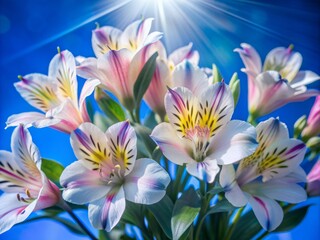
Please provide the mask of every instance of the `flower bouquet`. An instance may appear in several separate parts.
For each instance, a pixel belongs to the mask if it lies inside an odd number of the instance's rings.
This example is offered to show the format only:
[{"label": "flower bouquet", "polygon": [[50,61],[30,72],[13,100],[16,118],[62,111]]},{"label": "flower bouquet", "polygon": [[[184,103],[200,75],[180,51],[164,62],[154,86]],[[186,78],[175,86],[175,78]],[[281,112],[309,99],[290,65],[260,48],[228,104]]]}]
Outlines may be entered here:
[{"label": "flower bouquet", "polygon": [[[19,76],[20,81],[13,85],[23,98],[39,111],[20,113],[10,116],[7,121],[7,127],[14,127],[11,143],[11,151],[0,150],[0,188],[2,192],[0,211],[0,233],[7,231],[16,224],[46,218],[58,221],[75,233],[85,235],[91,239],[241,239],[262,238],[272,232],[288,231],[301,223],[310,205],[296,205],[320,194],[320,166],[318,161],[308,176],[300,164],[311,159],[316,163],[320,150],[320,90],[307,89],[307,85],[320,79],[316,73],[309,71],[300,71],[302,56],[293,50],[293,46],[276,48],[270,51],[263,64],[257,51],[250,45],[244,43],[234,51],[240,55],[245,67],[241,70],[247,74],[249,111],[248,122],[231,118],[240,98],[240,81],[235,73],[229,81],[225,80],[216,65],[211,69],[198,67],[199,53],[192,49],[192,43],[168,54],[161,41],[162,33],[150,31],[153,19],[148,18],[131,23],[123,30],[108,26],[99,26],[92,32],[92,45],[95,56],[86,58],[81,56],[74,57],[68,50],[58,51],[49,64],[48,74],[35,73]],[[58,161],[48,160],[41,155],[28,130],[31,127],[41,128],[50,127],[70,135],[70,146],[78,159],[65,168]],[[258,119],[290,102],[304,100],[318,95],[309,116],[298,118],[294,126],[288,126],[278,118],[272,118],[262,121]],[[98,231],[92,232],[76,214],[79,209],[86,210],[91,224]],[[152,111],[147,117],[141,118],[141,104],[143,100]],[[77,76],[86,79],[79,95]],[[60,216],[65,212],[69,213],[73,221]],[[94,95],[95,103],[86,100],[90,95]],[[290,136],[288,129],[294,129],[294,136]]]}]

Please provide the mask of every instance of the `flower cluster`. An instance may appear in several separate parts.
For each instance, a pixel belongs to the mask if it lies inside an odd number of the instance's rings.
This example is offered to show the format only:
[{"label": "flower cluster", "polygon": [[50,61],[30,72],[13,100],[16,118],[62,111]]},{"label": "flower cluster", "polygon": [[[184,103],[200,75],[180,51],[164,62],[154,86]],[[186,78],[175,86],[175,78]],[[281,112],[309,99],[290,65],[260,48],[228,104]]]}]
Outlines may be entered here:
[{"label": "flower cluster", "polygon": [[[114,240],[113,229],[120,230],[122,235],[126,235],[125,226],[137,226],[145,239],[178,239],[183,236],[198,239],[207,239],[213,230],[218,233],[217,237],[229,239],[238,234],[251,238],[259,235],[261,228],[252,222],[257,228],[249,233],[235,225],[251,213],[255,215],[265,234],[278,228],[286,214],[294,213],[293,205],[305,201],[307,197],[319,195],[319,161],[308,176],[301,166],[306,154],[319,155],[319,96],[307,119],[302,117],[295,125],[295,138],[291,138],[287,125],[274,116],[255,125],[259,118],[290,102],[303,100],[320,94],[318,90],[307,90],[306,85],[320,79],[318,75],[310,71],[299,71],[302,60],[301,54],[293,52],[292,47],[274,49],[267,55],[263,68],[257,51],[248,44],[241,44],[242,49],[236,49],[245,65],[244,72],[248,75],[249,99],[249,122],[231,119],[240,93],[239,80],[236,73],[227,85],[216,67],[208,75],[208,70],[199,67],[199,52],[192,50],[192,43],[173,51],[168,57],[164,46],[160,41],[162,34],[158,32],[150,32],[152,19],[145,19],[131,23],[124,31],[109,26],[99,27],[92,32],[92,45],[95,57],[74,57],[70,51],[59,51],[50,62],[48,75],[36,73],[18,77],[20,81],[13,85],[26,101],[42,112],[29,112],[12,115],[7,119],[7,127],[16,126],[12,138],[12,152],[0,151],[0,188],[3,192],[0,210],[0,232],[8,231],[14,224],[24,221],[34,211],[42,210],[44,217],[51,217],[50,210],[54,205],[69,213],[82,229],[79,233],[86,234],[92,239],[97,238],[81,222],[72,211],[80,204],[87,209],[90,222],[94,228],[103,230],[103,234]],[[70,143],[77,160],[65,168],[55,162],[41,158],[28,130],[31,126],[40,128],[51,127],[70,135]],[[94,91],[97,104],[105,114],[97,113],[90,115],[85,101]],[[142,98],[152,111],[148,119],[141,121],[140,106]],[[85,79],[79,99],[77,75]],[[242,212],[247,203],[253,211]],[[51,171],[60,167],[62,171]]]}]

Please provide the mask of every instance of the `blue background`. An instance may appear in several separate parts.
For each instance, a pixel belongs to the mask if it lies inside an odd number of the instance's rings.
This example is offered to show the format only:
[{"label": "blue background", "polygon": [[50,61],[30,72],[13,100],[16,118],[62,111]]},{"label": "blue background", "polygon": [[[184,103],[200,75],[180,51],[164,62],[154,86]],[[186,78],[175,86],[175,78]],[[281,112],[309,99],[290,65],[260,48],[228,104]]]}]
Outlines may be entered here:
[{"label": "blue background", "polygon": [[[241,81],[241,94],[239,103],[233,118],[245,120],[247,116],[247,92],[246,77],[239,69],[244,66],[237,54],[233,53],[233,49],[239,46],[241,42],[247,42],[254,46],[264,58],[271,49],[278,46],[287,46],[292,43],[304,58],[302,69],[315,71],[320,75],[320,9],[317,1],[307,0],[257,1],[189,1],[175,0],[179,7],[176,13],[169,8],[165,9],[167,23],[160,22],[157,14],[147,11],[142,12],[134,1],[119,9],[99,18],[98,14],[115,6],[122,1],[70,0],[24,0],[0,0],[0,79],[1,83],[0,92],[0,149],[10,150],[10,139],[13,128],[4,130],[6,119],[12,114],[36,110],[23,100],[13,87],[13,83],[18,81],[17,76],[35,72],[47,74],[49,61],[57,52],[56,47],[70,50],[74,55],[93,56],[91,45],[91,32],[95,27],[96,20],[101,25],[113,25],[122,29],[128,24],[142,15],[146,17],[155,17],[154,30],[165,31],[164,41],[170,52],[180,46],[193,42],[194,48],[199,51],[201,58],[199,65],[209,67],[215,62],[221,70],[225,78],[229,79],[234,72],[238,71]],[[69,136],[51,129],[31,129],[32,136],[43,157],[59,160],[65,166],[76,160],[69,144]],[[70,233],[62,226],[52,221],[42,220],[13,227],[10,231],[0,235],[0,239],[59,239],[86,239]],[[310,209],[304,222],[289,233],[273,234],[272,239],[315,239],[320,237],[320,198],[313,198],[314,205]],[[266,117],[277,116],[290,126],[303,114],[308,114],[313,103],[313,99],[301,103],[289,104]],[[85,213],[79,212],[82,219],[87,223],[87,217]],[[319,82],[312,86],[319,88]],[[93,15],[97,18],[90,21]]]}]

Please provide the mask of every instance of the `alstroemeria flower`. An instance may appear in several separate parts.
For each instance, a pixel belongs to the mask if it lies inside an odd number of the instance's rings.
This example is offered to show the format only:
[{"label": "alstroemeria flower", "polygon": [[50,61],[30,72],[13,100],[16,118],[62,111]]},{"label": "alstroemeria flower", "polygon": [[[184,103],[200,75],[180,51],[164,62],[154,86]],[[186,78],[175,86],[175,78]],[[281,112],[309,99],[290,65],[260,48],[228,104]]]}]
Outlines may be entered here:
[{"label": "alstroemeria flower", "polygon": [[299,71],[302,61],[302,57],[299,53],[293,52],[291,46],[287,48],[280,47],[276,48],[269,52],[262,68],[262,65],[260,56],[254,48],[248,44],[242,43],[241,45],[242,49],[238,48],[234,51],[239,53],[245,67],[242,71],[246,73],[248,77],[248,82],[249,92],[248,96],[249,106],[249,110],[252,116],[256,118],[265,115],[290,102],[301,101],[313,96],[319,95],[320,91],[313,89],[307,90],[306,85],[320,79],[319,75],[311,71]]},{"label": "alstroemeria flower", "polygon": [[315,101],[313,106],[308,117],[307,121],[307,125],[302,132],[302,136],[308,138],[316,136],[320,134],[320,96],[318,96]]},{"label": "alstroemeria flower", "polygon": [[89,203],[89,218],[92,225],[96,228],[111,231],[119,221],[125,209],[126,204],[126,200],[142,204],[152,204],[157,202],[162,199],[166,192],[166,188],[170,181],[169,175],[159,164],[152,160],[145,158],[136,160],[137,150],[136,146],[137,138],[134,130],[127,121],[112,125],[104,134],[98,127],[90,123],[84,123],[71,134],[71,142],[74,152],[79,160],[67,167],[62,174],[60,179],[61,185],[66,188],[63,193],[63,198],[70,202],[78,204],[84,204]]},{"label": "alstroemeria flower", "polygon": [[310,172],[307,177],[307,189],[308,195],[313,196],[320,196],[320,160],[318,160]]},{"label": "alstroemeria flower", "polygon": [[[159,115],[162,119],[165,115],[164,97],[167,92],[167,86],[171,87],[186,86],[183,84],[188,84],[188,79],[194,78],[195,68],[191,65],[197,66],[199,59],[199,55],[197,51],[192,51],[192,45],[191,43],[186,46],[177,49],[168,56],[164,47],[160,41],[148,45],[139,51],[135,57],[135,66],[131,72],[132,78],[137,78],[144,65],[151,56],[156,52],[158,52],[158,57],[156,63],[156,68],[149,86],[144,96],[144,99],[149,107]],[[195,72],[201,77],[197,80],[201,82],[204,77],[202,72]],[[185,79],[185,81],[181,79]]]},{"label": "alstroemeria flower", "polygon": [[30,133],[21,124],[13,131],[11,143],[12,152],[0,150],[0,190],[4,192],[0,198],[1,203],[0,208],[0,234],[10,229],[12,226],[25,220],[32,212],[52,206],[58,203],[61,199],[60,191],[56,185],[49,180],[41,170],[41,159],[37,146],[33,143]]},{"label": "alstroemeria flower", "polygon": [[151,135],[153,139],[159,146],[165,156],[174,163],[180,165],[186,164],[186,169],[190,174],[210,183],[214,181],[216,175],[219,171],[219,165],[232,164],[253,153],[256,147],[255,132],[254,127],[244,121],[230,120],[234,110],[234,103],[231,91],[225,83],[216,83],[204,89],[196,87],[199,85],[192,84],[192,91],[184,87],[179,87],[169,90],[165,97],[165,105],[170,123],[162,123],[155,127]]},{"label": "alstroemeria flower", "polygon": [[231,204],[238,207],[242,207],[248,203],[250,204],[261,226],[267,231],[271,231],[278,227],[282,221],[283,217],[283,210],[276,201],[282,201],[292,203],[298,203],[304,201],[307,197],[304,188],[297,184],[306,180],[306,175],[303,169],[299,165],[304,158],[306,148],[303,142],[299,140],[289,138],[287,127],[277,119],[271,118],[269,120],[259,123],[256,128],[259,145],[254,153],[241,161],[235,173],[233,165],[228,165],[223,167],[220,174],[220,184],[225,190],[225,196]]},{"label": "alstroemeria flower", "polygon": [[50,63],[48,76],[36,73],[27,75],[20,78],[22,80],[14,84],[17,90],[20,94],[29,104],[43,112],[26,112],[10,116],[7,121],[7,127],[14,126],[21,124],[28,126],[32,125],[36,127],[44,127],[49,126],[68,133],[75,129],[83,122],[89,122],[90,120],[86,107],[85,98],[91,94],[96,86],[100,84],[99,80],[93,79],[85,82],[81,92],[79,101],[77,95],[78,83],[76,77],[76,73],[75,60],[73,56],[68,50],[56,54]]},{"label": "alstroemeria flower", "polygon": [[154,32],[150,33],[152,23],[153,19],[151,17],[146,19],[136,21],[127,26],[124,31],[118,29],[110,26],[99,27],[92,32],[92,46],[96,57],[102,56],[106,53],[111,50],[119,50],[125,48],[133,52],[140,50],[144,46],[157,41],[162,37],[162,33],[158,32]]}]

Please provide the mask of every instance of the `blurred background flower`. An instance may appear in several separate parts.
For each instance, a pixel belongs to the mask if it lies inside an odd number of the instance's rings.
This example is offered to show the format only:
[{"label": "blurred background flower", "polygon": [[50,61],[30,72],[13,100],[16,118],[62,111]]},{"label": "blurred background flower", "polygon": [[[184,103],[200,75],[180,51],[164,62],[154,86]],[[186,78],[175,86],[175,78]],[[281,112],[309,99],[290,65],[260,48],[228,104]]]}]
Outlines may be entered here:
[{"label": "blurred background flower", "polygon": [[[13,114],[33,110],[32,106],[23,100],[13,87],[13,83],[17,81],[17,76],[37,72],[45,74],[48,72],[48,64],[56,52],[56,48],[67,49],[77,56],[92,57],[91,35],[97,21],[101,26],[110,25],[122,29],[130,23],[141,18],[155,17],[152,31],[164,32],[164,40],[168,53],[193,41],[193,49],[200,52],[200,66],[209,67],[214,63],[219,67],[225,79],[230,79],[234,71],[238,71],[241,85],[240,99],[233,118],[247,120],[247,85],[246,74],[239,72],[243,65],[239,57],[233,50],[243,42],[253,44],[263,59],[271,49],[280,46],[288,46],[294,43],[295,49],[303,55],[303,68],[320,74],[320,14],[320,3],[312,0],[284,0],[280,1],[270,0],[152,0],[84,0],[80,3],[76,0],[36,0],[30,1],[12,0],[8,1],[0,0],[0,79],[1,83],[0,92],[0,119],[2,126],[0,130],[0,149],[10,149],[10,138],[13,128],[4,130],[6,119]],[[49,129],[32,129],[31,130],[34,141],[41,150],[42,156],[60,161],[66,166],[76,160],[69,143],[69,135]],[[7,233],[0,235],[0,239],[42,239],[46,235],[46,240],[62,238],[67,239],[86,239],[68,232],[63,226],[51,221],[44,220],[17,226]],[[273,234],[267,239],[317,239],[320,235],[320,221],[318,213],[320,212],[320,197],[311,199],[314,203],[302,224],[289,233]],[[293,126],[294,122],[303,114],[308,115],[313,104],[314,98],[304,102],[286,105],[261,119],[277,116],[289,126]],[[85,221],[88,214],[80,212]],[[311,87],[319,89],[319,82]],[[145,113],[149,111],[146,107],[141,111]],[[84,81],[80,78],[78,83],[82,85]],[[312,168],[307,164],[306,169]]]}]

